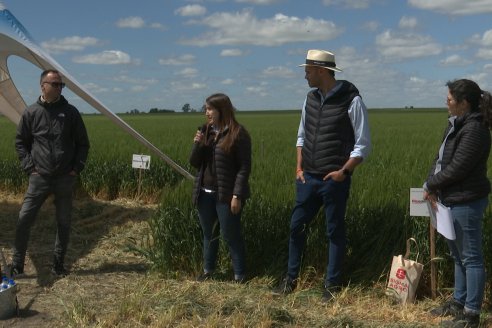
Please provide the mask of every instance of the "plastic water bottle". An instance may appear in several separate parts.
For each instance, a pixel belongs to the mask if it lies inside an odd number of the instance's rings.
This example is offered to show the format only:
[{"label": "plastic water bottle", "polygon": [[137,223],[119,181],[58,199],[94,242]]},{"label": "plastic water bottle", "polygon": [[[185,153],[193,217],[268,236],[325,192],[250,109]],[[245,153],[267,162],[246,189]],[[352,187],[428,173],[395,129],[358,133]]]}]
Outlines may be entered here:
[{"label": "plastic water bottle", "polygon": [[8,286],[11,287],[17,286],[16,285],[16,283],[14,279],[10,279],[8,282]]},{"label": "plastic water bottle", "polygon": [[2,282],[0,288],[0,292],[2,292],[8,289],[9,287],[8,283],[8,279],[7,278],[3,278],[5,279],[2,279]]}]

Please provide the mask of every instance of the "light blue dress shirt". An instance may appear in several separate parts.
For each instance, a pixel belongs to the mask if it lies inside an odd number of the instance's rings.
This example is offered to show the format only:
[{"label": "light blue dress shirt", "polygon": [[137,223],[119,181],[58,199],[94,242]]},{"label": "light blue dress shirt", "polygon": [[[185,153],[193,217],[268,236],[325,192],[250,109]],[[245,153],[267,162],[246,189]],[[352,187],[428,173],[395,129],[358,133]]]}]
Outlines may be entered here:
[{"label": "light blue dress shirt", "polygon": [[[360,96],[356,96],[352,101],[348,110],[348,114],[354,131],[355,144],[353,149],[350,154],[350,157],[360,157],[364,159],[368,156],[371,150],[370,132],[369,129],[367,109]],[[296,147],[302,147],[304,143],[305,133],[305,111],[307,96],[302,107],[301,119],[298,130]],[[318,89],[322,103],[326,99],[330,97],[338,91],[342,85],[341,81],[336,81],[335,87],[329,91],[325,97],[324,97]]]}]

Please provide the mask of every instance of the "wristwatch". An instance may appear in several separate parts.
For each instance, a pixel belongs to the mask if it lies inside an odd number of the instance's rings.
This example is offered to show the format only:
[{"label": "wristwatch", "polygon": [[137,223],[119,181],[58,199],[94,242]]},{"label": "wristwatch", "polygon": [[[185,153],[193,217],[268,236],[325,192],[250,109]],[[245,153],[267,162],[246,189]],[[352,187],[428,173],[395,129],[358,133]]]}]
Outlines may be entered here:
[{"label": "wristwatch", "polygon": [[347,169],[343,169],[343,175],[347,176],[351,176],[352,172],[351,171]]}]

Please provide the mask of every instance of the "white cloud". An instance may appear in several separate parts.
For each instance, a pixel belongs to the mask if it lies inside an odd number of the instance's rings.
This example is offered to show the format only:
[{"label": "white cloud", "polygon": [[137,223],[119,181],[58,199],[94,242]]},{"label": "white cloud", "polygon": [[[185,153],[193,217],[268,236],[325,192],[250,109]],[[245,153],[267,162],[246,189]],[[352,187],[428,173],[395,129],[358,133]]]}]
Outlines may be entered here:
[{"label": "white cloud", "polygon": [[180,71],[175,73],[177,75],[179,75],[185,77],[194,77],[198,74],[198,70],[194,68],[188,67],[186,68],[185,68]]},{"label": "white cloud", "polygon": [[128,83],[146,85],[154,85],[158,83],[160,81],[154,78],[146,79],[139,79],[126,75],[121,75],[111,79],[116,82]]},{"label": "white cloud", "polygon": [[123,18],[117,21],[116,25],[121,28],[132,28],[136,29],[145,27],[145,22],[143,18],[137,16],[133,16],[131,17]]},{"label": "white cloud", "polygon": [[196,23],[209,27],[211,30],[193,39],[181,40],[182,44],[199,46],[220,45],[236,45],[245,44],[267,46],[276,46],[292,42],[327,41],[335,38],[342,33],[342,29],[337,27],[333,22],[309,17],[303,19],[293,16],[288,16],[281,14],[277,14],[273,17],[268,19],[259,19],[254,16],[250,10],[242,10],[244,11],[233,13],[218,13],[211,15]]},{"label": "white cloud", "polygon": [[174,11],[175,15],[186,16],[184,17],[196,16],[200,16],[204,15],[207,11],[205,7],[195,4],[197,5],[189,5],[182,7],[179,8]]},{"label": "white cloud", "polygon": [[[358,9],[366,9],[370,6],[371,0],[323,0],[322,3],[326,6],[336,5],[341,6],[345,8]],[[374,0],[371,1],[374,2]]]},{"label": "white cloud", "polygon": [[164,30],[168,29],[163,24],[159,23],[155,22],[157,23],[152,23],[151,22],[150,27],[154,29]]},{"label": "white cloud", "polygon": [[390,30],[387,30],[375,37],[379,52],[384,56],[392,59],[417,58],[440,54],[442,50],[442,46],[433,41],[431,37],[412,33],[396,33]]},{"label": "white cloud", "polygon": [[[104,51],[100,53],[81,56],[75,57],[73,58],[73,62],[77,63],[88,64],[101,64],[105,65],[124,64],[132,64],[131,56],[121,51],[115,50],[107,50],[109,51]],[[134,60],[133,63],[137,63]]]},{"label": "white cloud", "polygon": [[450,56],[440,61],[440,64],[443,66],[463,66],[467,65],[471,63],[471,61],[461,57],[461,56],[455,54]]},{"label": "white cloud", "polygon": [[270,5],[279,2],[279,0],[236,0],[237,3],[249,3],[257,5]]},{"label": "white cloud", "polygon": [[99,85],[95,83],[85,83],[84,86],[88,90],[92,93],[96,94],[99,93],[103,93],[111,91],[108,88],[102,87]]},{"label": "white cloud", "polygon": [[478,44],[480,47],[476,53],[476,57],[479,58],[483,59],[490,60],[492,59],[492,30],[488,30],[483,33],[483,35],[478,34],[474,34],[470,39],[470,43]]},{"label": "white cloud", "polygon": [[425,79],[414,76],[412,76],[409,78],[409,82],[415,85],[420,86],[421,86],[428,82]]},{"label": "white cloud", "polygon": [[492,48],[488,49],[484,48],[480,48],[482,49],[479,49],[476,55],[479,58],[487,60],[492,60]]},{"label": "white cloud", "polygon": [[196,82],[190,83],[188,82],[174,81],[172,82],[171,83],[171,94],[175,93],[178,91],[184,91],[188,92],[191,90],[195,90],[204,89],[208,86],[204,83]]},{"label": "white cloud", "polygon": [[221,80],[221,84],[226,85],[231,85],[235,82],[233,81],[235,80],[229,78],[225,79],[222,82]]},{"label": "white cloud", "polygon": [[230,56],[241,56],[243,55],[243,51],[239,49],[225,49],[221,51],[220,56],[225,56],[223,57]]},{"label": "white cloud", "polygon": [[147,87],[145,86],[139,85],[135,85],[137,86],[133,86],[129,89],[133,92],[141,92],[147,90]]},{"label": "white cloud", "polygon": [[367,30],[373,32],[374,32],[378,29],[380,25],[379,22],[375,21],[367,21],[369,22],[365,22],[362,26],[363,30]]},{"label": "white cloud", "polygon": [[79,51],[83,50],[87,47],[93,46],[97,46],[103,43],[96,38],[92,37],[88,37],[72,36],[73,37],[68,37],[60,39],[52,39],[48,41],[41,43],[42,47],[46,49],[49,53],[57,53],[57,54],[69,51]]},{"label": "white cloud", "polygon": [[208,86],[204,83],[203,83],[193,82],[195,83],[191,83],[190,87],[195,90],[199,89],[203,89],[207,87]]},{"label": "white cloud", "polygon": [[492,47],[492,30],[488,30],[484,32],[483,35],[478,34],[474,34],[471,38],[471,42],[478,44],[485,47]]},{"label": "white cloud", "polygon": [[492,30],[489,30],[485,32],[482,38],[482,45],[485,46],[492,46]]},{"label": "white cloud", "polygon": [[479,14],[492,13],[492,0],[475,0],[471,1],[455,0],[408,0],[409,4],[420,9],[435,11],[443,14],[458,15],[468,15]]},{"label": "white cloud", "polygon": [[[424,107],[435,106],[435,104],[442,105],[445,94],[444,86],[445,82],[440,81],[436,81],[425,76],[425,68],[418,67],[409,75],[399,71],[392,65],[388,65],[384,58],[367,52],[361,51],[355,47],[343,47],[339,49],[333,49],[336,55],[337,66],[343,68],[343,73],[337,73],[342,78],[354,83],[361,93],[364,102],[368,108],[390,108],[410,106],[419,107]],[[419,74],[419,68],[424,70],[424,74]],[[374,76],[377,76],[378,83],[374,83]]]},{"label": "white cloud", "polygon": [[272,66],[267,68],[262,71],[262,75],[266,77],[283,78],[289,78],[296,77],[297,75],[292,69],[282,66]]},{"label": "white cloud", "polygon": [[195,56],[191,54],[185,54],[178,57],[174,57],[162,58],[158,60],[159,64],[162,65],[169,65],[173,66],[184,65],[188,65],[192,64],[195,60]]},{"label": "white cloud", "polygon": [[399,23],[399,27],[403,29],[412,29],[416,27],[418,23],[417,19],[414,17],[403,16],[400,20]]},{"label": "white cloud", "polygon": [[492,58],[492,30],[486,30],[482,35],[478,34],[474,34],[470,39],[470,42],[479,45],[479,48],[476,54],[476,57],[488,60]]},{"label": "white cloud", "polygon": [[249,93],[255,94],[259,96],[264,97],[268,95],[268,93],[266,92],[264,87],[258,86],[249,86],[251,87],[246,87],[246,91]]}]

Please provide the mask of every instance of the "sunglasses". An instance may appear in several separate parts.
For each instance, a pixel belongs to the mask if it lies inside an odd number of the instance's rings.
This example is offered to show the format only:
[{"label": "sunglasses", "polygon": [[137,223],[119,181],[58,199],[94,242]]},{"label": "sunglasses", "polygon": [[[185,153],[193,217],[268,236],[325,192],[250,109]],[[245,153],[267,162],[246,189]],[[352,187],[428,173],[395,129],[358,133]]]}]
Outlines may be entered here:
[{"label": "sunglasses", "polygon": [[50,82],[47,81],[43,82],[43,84],[46,83],[50,85],[51,87],[56,88],[63,88],[65,87],[65,83],[61,82]]}]

